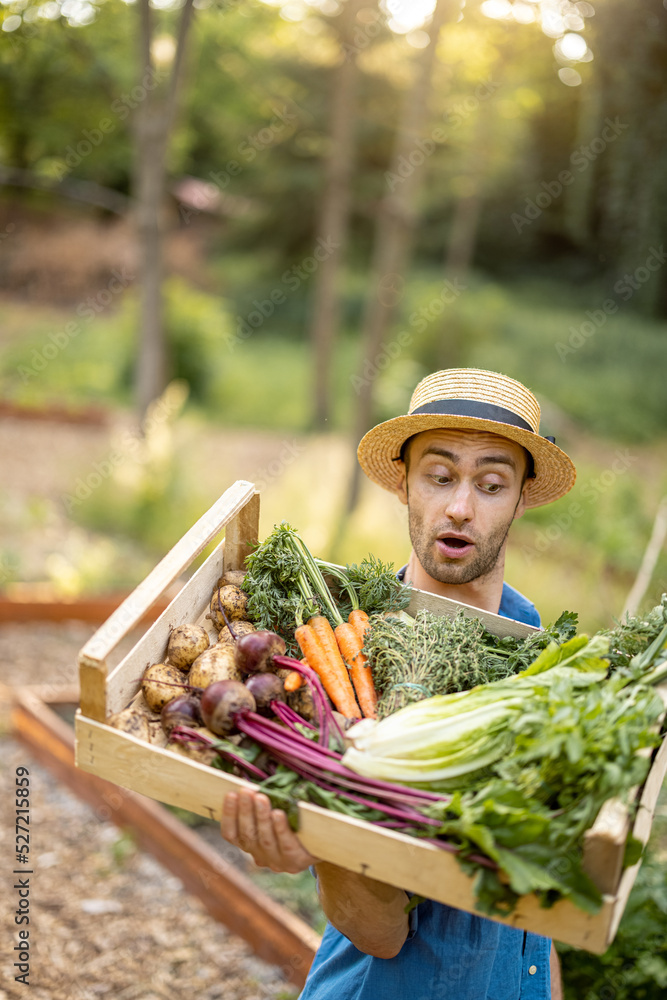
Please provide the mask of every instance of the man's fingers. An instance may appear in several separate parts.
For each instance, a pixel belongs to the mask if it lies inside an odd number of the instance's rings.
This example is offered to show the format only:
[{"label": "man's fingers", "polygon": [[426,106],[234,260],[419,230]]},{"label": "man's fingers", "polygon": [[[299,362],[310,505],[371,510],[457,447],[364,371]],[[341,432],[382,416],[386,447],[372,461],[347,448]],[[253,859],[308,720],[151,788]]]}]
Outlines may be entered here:
[{"label": "man's fingers", "polygon": [[227,794],[223,800],[221,823],[221,833],[224,839],[232,843],[236,843],[238,839],[238,798],[237,794],[232,792]]},{"label": "man's fingers", "polygon": [[278,862],[280,849],[277,840],[272,819],[270,802],[267,796],[262,795],[258,795],[255,800],[255,814],[257,826],[257,839],[259,845],[268,857],[274,858],[274,863]]},{"label": "man's fingers", "polygon": [[238,835],[238,840],[240,845],[244,851],[251,851],[253,846],[257,841],[257,821],[255,817],[255,811],[254,794],[247,792],[239,792]]},{"label": "man's fingers", "polygon": [[315,863],[316,859],[306,850],[290,827],[286,813],[280,810],[273,810],[271,815],[278,848],[283,856],[290,861],[292,866],[298,866],[297,870],[301,870]]}]

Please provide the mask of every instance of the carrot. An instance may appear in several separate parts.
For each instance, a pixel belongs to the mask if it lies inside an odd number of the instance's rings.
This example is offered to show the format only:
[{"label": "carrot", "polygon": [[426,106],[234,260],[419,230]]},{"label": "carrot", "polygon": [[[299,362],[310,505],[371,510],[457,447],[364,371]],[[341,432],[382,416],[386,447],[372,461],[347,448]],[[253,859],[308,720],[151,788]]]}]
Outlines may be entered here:
[{"label": "carrot", "polygon": [[365,634],[370,625],[369,617],[367,613],[361,609],[355,609],[350,612],[348,619],[349,624],[352,625],[363,645],[365,638]]},{"label": "carrot", "polygon": [[[303,675],[294,670],[288,672],[283,681],[285,691],[289,693],[292,692],[297,691],[305,682]],[[308,665],[307,661],[303,660],[304,665]]]},{"label": "carrot", "polygon": [[365,718],[376,718],[377,697],[370,667],[367,663],[367,658],[362,652],[363,640],[359,636],[353,625],[349,622],[337,625],[335,634],[342,656],[350,668],[350,674],[359,703]]},{"label": "carrot", "polygon": [[327,619],[322,616],[313,616],[307,625],[300,625],[295,632],[295,637],[309,665],[319,676],[327,693],[337,710],[348,718],[360,718],[361,714],[354,695],[354,690],[346,667],[343,661],[332,629]]}]

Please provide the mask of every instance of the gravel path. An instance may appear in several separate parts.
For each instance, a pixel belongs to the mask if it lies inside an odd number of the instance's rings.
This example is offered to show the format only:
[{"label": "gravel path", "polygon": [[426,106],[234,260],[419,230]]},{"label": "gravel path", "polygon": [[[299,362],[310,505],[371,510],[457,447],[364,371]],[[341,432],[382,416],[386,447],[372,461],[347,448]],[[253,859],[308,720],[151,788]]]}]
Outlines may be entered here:
[{"label": "gravel path", "polygon": [[[0,917],[3,945],[0,954],[0,1000],[27,997],[26,987],[13,979],[19,972],[13,965],[19,930],[27,927],[14,922],[20,899],[14,880],[29,877],[30,955],[29,995],[32,1000],[94,1000],[108,996],[116,1000],[165,1000],[184,995],[197,1000],[283,1000],[296,997],[297,990],[283,979],[279,970],[255,958],[247,945],[209,917],[200,902],[186,893],[178,881],[149,855],[137,849],[129,837],[103,820],[30,758],[29,753],[7,734],[0,736],[0,856],[2,860],[2,898],[8,902]],[[7,625],[0,627],[0,679],[4,684],[71,683],[76,681],[75,655],[93,628],[77,622],[65,625]],[[17,876],[14,794],[16,767],[26,766],[30,773],[30,862]]]}]

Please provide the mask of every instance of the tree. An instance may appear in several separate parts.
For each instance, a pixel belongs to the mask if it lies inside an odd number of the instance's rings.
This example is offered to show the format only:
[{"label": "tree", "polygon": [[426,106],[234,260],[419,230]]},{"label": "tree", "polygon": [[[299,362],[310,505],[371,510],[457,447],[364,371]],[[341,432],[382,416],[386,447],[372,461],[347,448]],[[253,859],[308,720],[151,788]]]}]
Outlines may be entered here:
[{"label": "tree", "polygon": [[[460,11],[460,0],[439,0],[435,7],[429,29],[429,45],[421,50],[411,86],[406,90],[390,168],[386,174],[387,190],[379,210],[371,269],[364,315],[362,364],[356,383],[358,393],[355,423],[355,441],[359,440],[371,425],[374,377],[364,374],[367,365],[371,368],[380,351],[401,296],[400,292],[408,262],[417,215],[417,198],[423,174],[420,168],[435,142],[424,137],[432,75],[440,29],[449,21],[455,20]],[[360,466],[354,463],[345,512],[350,514],[357,504],[361,479]]]},{"label": "tree", "polygon": [[325,183],[319,225],[319,236],[336,247],[336,252],[329,254],[322,262],[317,275],[310,331],[314,366],[314,397],[313,402],[314,424],[317,429],[324,429],[331,415],[331,395],[330,378],[333,346],[340,322],[341,291],[340,286],[341,267],[346,248],[351,192],[350,188],[354,159],[353,141],[355,128],[357,60],[358,48],[355,42],[355,27],[358,31],[357,16],[365,5],[365,0],[347,0],[336,23],[340,50],[339,62],[331,81],[330,150],[325,166]]},{"label": "tree", "polygon": [[164,324],[162,289],[163,267],[164,206],[166,191],[166,155],[175,116],[188,35],[193,12],[193,0],[185,0],[180,16],[174,58],[165,86],[161,86],[160,73],[156,66],[152,49],[154,38],[154,16],[148,0],[139,0],[139,36],[141,63],[139,88],[144,95],[137,109],[134,131],[136,146],[136,218],[142,264],[142,288],[141,321],[135,383],[137,407],[142,417],[152,401],[158,397],[166,386],[168,378],[167,345]]}]

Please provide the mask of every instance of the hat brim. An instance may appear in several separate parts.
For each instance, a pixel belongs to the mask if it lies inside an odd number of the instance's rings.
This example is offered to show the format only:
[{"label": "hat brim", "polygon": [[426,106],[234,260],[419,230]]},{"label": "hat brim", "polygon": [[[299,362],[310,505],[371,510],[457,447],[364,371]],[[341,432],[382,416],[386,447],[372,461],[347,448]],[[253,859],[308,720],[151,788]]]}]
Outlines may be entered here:
[{"label": "hat brim", "polygon": [[576,479],[576,469],[569,456],[554,444],[540,435],[516,426],[496,421],[466,416],[430,414],[416,414],[395,417],[372,428],[361,440],[357,453],[359,462],[365,474],[374,482],[391,492],[397,492],[401,476],[396,460],[403,444],[409,437],[427,430],[442,429],[458,429],[492,433],[516,442],[528,450],[534,459],[535,478],[526,481],[526,507],[531,508],[550,503],[565,495],[572,487]]}]

